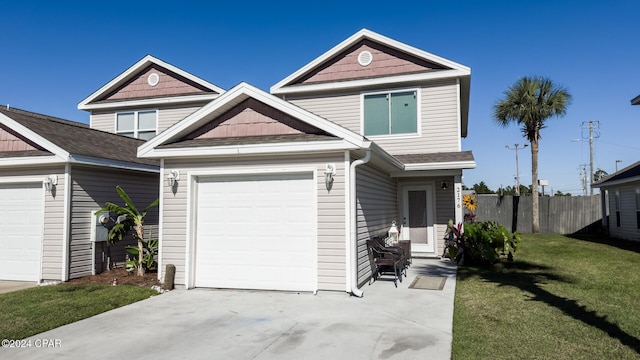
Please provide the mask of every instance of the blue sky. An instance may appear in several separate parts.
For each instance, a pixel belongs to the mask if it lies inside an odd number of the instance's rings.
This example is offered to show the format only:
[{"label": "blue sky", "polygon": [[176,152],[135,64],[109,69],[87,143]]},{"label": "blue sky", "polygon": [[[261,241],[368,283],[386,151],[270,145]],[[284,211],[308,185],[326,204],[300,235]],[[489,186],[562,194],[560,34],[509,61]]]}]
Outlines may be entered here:
[{"label": "blue sky", "polygon": [[[582,123],[590,120],[599,121],[599,137],[595,141],[595,167],[613,173],[618,159],[620,169],[640,160],[640,106],[631,106],[629,100],[640,94],[640,51],[638,45],[640,1],[595,2],[591,1],[413,1],[395,2],[377,1],[245,1],[236,3],[211,1],[114,1],[93,3],[86,1],[36,1],[12,2],[0,0],[2,45],[0,56],[0,103],[81,122],[88,122],[89,114],[76,108],[79,102],[147,54],[151,54],[184,70],[226,89],[244,80],[265,90],[362,28],[366,28],[410,45],[468,66],[472,69],[469,136],[463,140],[463,149],[473,151],[478,167],[464,173],[464,182],[467,187],[484,180],[492,189],[515,184],[515,151],[505,149],[505,144],[525,143],[518,126],[499,128],[491,118],[492,106],[508,87],[524,75],[547,76],[570,91],[574,99],[565,117],[550,119],[540,141],[539,178],[549,180],[549,190],[582,194],[579,166],[590,162],[588,141],[571,141],[582,137]],[[521,184],[531,183],[531,156],[528,148],[519,152]]]}]

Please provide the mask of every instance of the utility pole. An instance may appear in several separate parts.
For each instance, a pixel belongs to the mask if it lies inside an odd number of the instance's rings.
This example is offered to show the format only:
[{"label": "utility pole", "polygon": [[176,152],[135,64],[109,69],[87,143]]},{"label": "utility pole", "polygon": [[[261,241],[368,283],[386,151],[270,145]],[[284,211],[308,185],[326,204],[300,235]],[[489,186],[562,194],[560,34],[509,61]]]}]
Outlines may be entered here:
[{"label": "utility pole", "polygon": [[[593,166],[594,158],[594,151],[593,142],[595,136],[597,138],[601,135],[598,131],[594,137],[594,129],[597,131],[599,130],[599,121],[595,121],[589,120],[588,122],[588,126],[586,124],[587,122],[582,122],[583,136],[584,139],[584,130],[588,127],[589,131],[590,156],[590,166],[589,181],[589,185],[593,184],[594,170],[594,164]],[[593,187],[589,186],[590,190],[590,195],[593,195]]]},{"label": "utility pole", "polygon": [[587,183],[586,168],[586,164],[581,164],[579,169],[580,173],[580,177],[582,185],[583,193],[584,196],[588,195],[587,194]]},{"label": "utility pole", "polygon": [[615,163],[615,167],[617,173],[618,171],[618,163],[620,163],[623,161],[621,160],[616,160]]},{"label": "utility pole", "polygon": [[507,145],[504,146],[509,150],[515,150],[516,162],[516,184],[515,195],[518,196],[520,195],[520,185],[518,159],[518,150],[523,149],[529,145],[525,143],[522,147],[519,148],[519,144],[515,143],[513,148],[511,148]]}]

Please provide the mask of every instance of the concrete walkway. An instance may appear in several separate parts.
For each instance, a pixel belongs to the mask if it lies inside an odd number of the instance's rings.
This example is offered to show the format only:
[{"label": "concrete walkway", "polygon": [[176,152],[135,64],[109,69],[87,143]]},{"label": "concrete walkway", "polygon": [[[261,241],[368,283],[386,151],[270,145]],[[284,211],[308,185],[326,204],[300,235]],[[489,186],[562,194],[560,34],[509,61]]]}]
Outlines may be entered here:
[{"label": "concrete walkway", "polygon": [[[316,295],[304,293],[195,289],[173,291],[37,335],[28,340],[41,346],[24,349],[0,348],[0,358],[15,359],[79,359],[90,358],[177,359],[409,359],[451,359],[453,301],[455,290],[456,269],[449,261],[415,259],[406,279],[395,288],[392,281],[381,279],[369,286],[364,285],[364,298],[356,298],[341,292],[320,292]],[[442,275],[448,277],[443,290],[425,290],[407,288],[416,275]],[[41,348],[45,342],[53,347]]]}]

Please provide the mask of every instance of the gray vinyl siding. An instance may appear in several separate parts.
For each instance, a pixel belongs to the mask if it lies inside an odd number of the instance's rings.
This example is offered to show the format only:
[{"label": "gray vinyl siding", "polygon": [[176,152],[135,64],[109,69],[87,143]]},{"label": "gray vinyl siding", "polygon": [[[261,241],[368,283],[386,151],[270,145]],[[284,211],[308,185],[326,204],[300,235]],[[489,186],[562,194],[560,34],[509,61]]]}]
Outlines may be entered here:
[{"label": "gray vinyl siding", "polygon": [[391,178],[388,174],[366,164],[356,168],[357,235],[358,243],[358,284],[361,285],[371,277],[371,268],[366,245],[366,241],[375,236],[386,236],[394,219],[400,224],[400,216],[398,212],[397,191],[397,179]]},{"label": "gray vinyl siding", "polygon": [[[637,208],[636,210],[635,194],[636,188],[640,188],[640,180],[638,182],[605,188],[609,193],[608,199],[609,203],[609,232],[612,237],[631,240],[640,241],[640,231],[637,227],[636,217]],[[619,191],[620,197],[620,225],[618,228],[616,221],[615,190]]]},{"label": "gray vinyl siding", "polygon": [[[399,138],[371,137],[375,142],[392,155],[460,151],[460,132],[458,110],[458,87],[455,80],[445,80],[419,86],[420,90],[420,116],[421,136],[403,136]],[[353,93],[335,94],[301,98],[287,97],[287,100],[313,113],[343,126],[357,133],[362,134],[361,123],[361,92]],[[409,89],[417,87],[407,86],[402,89]],[[394,89],[376,89],[376,91]]]},{"label": "gray vinyl siding", "polygon": [[[93,244],[90,240],[92,222],[91,213],[103,207],[107,201],[122,205],[125,205],[114,188],[119,185],[125,190],[135,204],[141,207],[140,211],[158,197],[159,191],[159,174],[126,170],[79,166],[72,166],[71,174],[72,182],[72,203],[70,221],[70,243],[69,256],[70,264],[69,273],[71,279],[92,274],[92,248]],[[150,209],[145,221],[145,234],[149,233],[151,227],[156,234],[158,227],[158,207]],[[111,254],[117,262],[122,264],[124,260],[115,257],[119,255],[123,258],[123,254],[121,250]],[[102,252],[103,248],[102,244],[98,244],[97,252]],[[103,264],[98,264],[98,270],[103,269]]]},{"label": "gray vinyl siding", "polygon": [[92,128],[111,133],[115,133],[115,121],[117,112],[138,110],[157,109],[158,111],[158,121],[157,128],[158,134],[174,124],[178,122],[197,110],[204,104],[195,105],[165,108],[155,106],[131,109],[123,109],[103,111],[93,111],[90,116],[90,125]]},{"label": "gray vinyl siding", "polygon": [[[161,272],[168,263],[176,266],[175,284],[186,286],[187,246],[187,232],[192,223],[187,217],[188,205],[187,183],[189,183],[188,172],[196,171],[201,174],[215,174],[218,170],[240,171],[251,168],[259,170],[266,169],[275,170],[291,167],[309,167],[317,170],[317,262],[317,280],[319,289],[344,291],[346,287],[346,273],[345,182],[344,153],[315,155],[306,155],[302,158],[293,156],[239,157],[212,160],[204,158],[178,159],[165,159],[165,170],[180,170],[180,179],[174,193],[164,182],[162,187],[163,195],[163,222],[161,251],[162,257]],[[328,162],[335,163],[337,172],[332,189],[327,191],[324,180],[324,170]]]},{"label": "gray vinyl siding", "polygon": [[63,166],[51,167],[25,168],[12,170],[2,169],[2,175],[3,179],[11,178],[11,182],[19,183],[24,182],[34,183],[30,180],[36,179],[41,184],[45,177],[51,175],[57,175],[58,179],[58,184],[53,193],[46,193],[43,188],[44,208],[43,231],[41,266],[43,281],[58,281],[62,280],[62,270],[64,235],[64,199],[65,179]]}]

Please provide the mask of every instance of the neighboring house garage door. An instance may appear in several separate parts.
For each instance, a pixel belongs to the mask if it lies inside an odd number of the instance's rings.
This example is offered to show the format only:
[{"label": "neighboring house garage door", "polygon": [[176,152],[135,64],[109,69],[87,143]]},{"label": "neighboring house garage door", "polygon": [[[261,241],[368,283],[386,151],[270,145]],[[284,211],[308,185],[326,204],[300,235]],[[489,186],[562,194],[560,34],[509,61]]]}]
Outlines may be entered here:
[{"label": "neighboring house garage door", "polygon": [[0,235],[0,280],[33,281],[39,281],[40,257],[43,230],[43,191],[41,182],[33,184],[0,184]]},{"label": "neighboring house garage door", "polygon": [[195,252],[195,287],[312,291],[316,290],[316,227],[314,182],[312,173],[281,174],[213,177],[200,179],[197,189],[197,222]]}]

